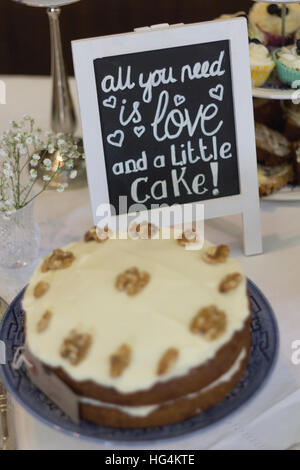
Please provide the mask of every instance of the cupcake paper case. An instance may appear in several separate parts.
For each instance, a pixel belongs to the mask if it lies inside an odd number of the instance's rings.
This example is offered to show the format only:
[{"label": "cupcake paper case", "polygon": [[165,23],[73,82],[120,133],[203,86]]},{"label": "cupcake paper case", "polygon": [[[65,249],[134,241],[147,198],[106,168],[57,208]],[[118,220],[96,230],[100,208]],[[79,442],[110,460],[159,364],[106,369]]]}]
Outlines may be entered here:
[{"label": "cupcake paper case", "polygon": [[254,87],[258,87],[262,86],[266,82],[275,66],[271,56],[269,53],[268,49],[257,41],[257,42],[252,41],[249,45],[250,64],[251,72],[252,84]]},{"label": "cupcake paper case", "polygon": [[293,46],[285,47],[278,49],[273,52],[273,58],[276,65],[276,69],[279,80],[284,84],[292,85],[294,82],[299,81],[299,84],[295,84],[297,88],[300,87],[300,56],[297,52],[297,46]]}]

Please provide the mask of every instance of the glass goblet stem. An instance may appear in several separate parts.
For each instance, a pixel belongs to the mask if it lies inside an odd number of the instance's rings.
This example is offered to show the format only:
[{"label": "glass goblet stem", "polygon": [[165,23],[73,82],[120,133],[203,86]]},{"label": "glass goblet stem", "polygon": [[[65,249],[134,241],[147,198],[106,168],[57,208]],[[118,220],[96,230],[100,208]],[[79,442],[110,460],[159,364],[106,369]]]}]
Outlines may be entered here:
[{"label": "glass goblet stem", "polygon": [[66,72],[62,46],[59,18],[61,12],[61,8],[48,8],[47,11],[49,19],[50,28],[51,50],[51,69],[53,85],[52,98],[51,127],[53,131],[57,133],[74,133],[76,128],[76,119],[71,95]]}]

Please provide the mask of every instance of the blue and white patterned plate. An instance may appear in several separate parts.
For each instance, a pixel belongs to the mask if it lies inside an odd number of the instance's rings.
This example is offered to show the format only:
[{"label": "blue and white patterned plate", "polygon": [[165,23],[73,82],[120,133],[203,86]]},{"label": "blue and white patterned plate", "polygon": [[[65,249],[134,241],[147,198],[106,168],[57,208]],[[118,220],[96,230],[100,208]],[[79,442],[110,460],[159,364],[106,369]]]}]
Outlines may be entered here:
[{"label": "blue and white patterned plate", "polygon": [[0,341],[5,341],[7,353],[7,364],[0,366],[0,374],[5,385],[10,394],[31,414],[36,418],[51,427],[72,436],[85,439],[115,441],[140,441],[169,438],[192,432],[206,427],[217,422],[234,411],[249,400],[257,391],[262,386],[274,365],[277,356],[279,339],[277,326],[273,311],[267,300],[255,284],[248,280],[248,288],[253,310],[252,329],[252,346],[250,358],[245,375],[226,399],[208,410],[201,413],[194,417],[174,425],[143,429],[115,429],[99,426],[85,421],[75,424],[42,393],[29,381],[24,368],[15,371],[12,367],[12,362],[16,349],[24,344],[24,318],[21,305],[24,290],[17,296],[8,309],[3,319],[0,330]]}]

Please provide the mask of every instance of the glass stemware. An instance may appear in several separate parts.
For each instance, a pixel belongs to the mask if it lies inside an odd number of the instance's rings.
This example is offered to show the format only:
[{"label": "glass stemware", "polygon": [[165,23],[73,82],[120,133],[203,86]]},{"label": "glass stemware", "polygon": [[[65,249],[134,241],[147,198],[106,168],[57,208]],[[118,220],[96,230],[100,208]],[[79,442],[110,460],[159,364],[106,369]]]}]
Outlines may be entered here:
[{"label": "glass stemware", "polygon": [[[62,45],[59,17],[61,13],[61,7],[80,1],[81,0],[14,0],[15,2],[33,7],[46,7],[49,20],[50,32],[51,54],[52,93],[51,120],[51,124],[52,130],[56,133],[70,134],[74,136],[76,128],[76,118],[67,76]],[[84,160],[80,159],[76,163],[76,168],[78,175],[74,186],[79,187],[86,184],[86,176]],[[55,189],[63,177],[63,183],[68,176],[61,172],[61,176],[55,177],[49,189]],[[47,156],[53,160],[53,169],[57,164],[61,164],[60,156],[56,154]],[[82,139],[74,137],[75,143],[82,149]]]}]

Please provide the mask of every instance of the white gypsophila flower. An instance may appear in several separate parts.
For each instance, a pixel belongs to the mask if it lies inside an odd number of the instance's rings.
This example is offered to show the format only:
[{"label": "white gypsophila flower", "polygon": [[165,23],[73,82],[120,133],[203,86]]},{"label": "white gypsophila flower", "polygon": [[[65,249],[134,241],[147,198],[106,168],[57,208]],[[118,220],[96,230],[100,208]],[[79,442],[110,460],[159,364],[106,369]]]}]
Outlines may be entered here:
[{"label": "white gypsophila flower", "polygon": [[37,160],[37,161],[41,159],[39,158],[41,158],[39,154],[33,154],[32,158],[33,160]]},{"label": "white gypsophila flower", "polygon": [[62,184],[59,184],[57,188],[57,192],[63,192],[65,188],[66,187]]},{"label": "white gypsophila flower", "polygon": [[13,174],[12,170],[8,169],[10,170],[6,169],[3,169],[3,173],[6,178],[10,178],[14,175]]},{"label": "white gypsophila flower", "polygon": [[58,139],[57,144],[59,148],[62,147],[66,146],[66,141],[63,139]]},{"label": "white gypsophila flower", "polygon": [[70,160],[67,160],[65,164],[65,168],[68,170],[71,170],[73,168],[74,164],[73,160],[72,159],[68,159]]},{"label": "white gypsophila flower", "polygon": [[86,158],[85,153],[82,154],[82,159],[85,160]]},{"label": "white gypsophila flower", "polygon": [[23,145],[19,145],[19,151],[20,155],[25,155],[27,154],[27,150],[25,146]]},{"label": "white gypsophila flower", "polygon": [[74,179],[76,178],[78,173],[77,170],[72,170],[70,173],[69,177],[71,178],[69,179]]},{"label": "white gypsophila flower", "polygon": [[45,182],[49,182],[51,179],[52,178],[48,175],[44,175],[43,177],[43,181]]},{"label": "white gypsophila flower", "polygon": [[55,152],[55,148],[54,145],[50,144],[51,145],[48,145],[47,149],[49,154],[51,154]]},{"label": "white gypsophila flower", "polygon": [[5,149],[0,149],[0,156],[4,158],[7,158],[8,154],[7,151],[3,150]]},{"label": "white gypsophila flower", "polygon": [[30,136],[26,138],[26,144],[28,145],[32,145],[33,143],[33,138]]},{"label": "white gypsophila flower", "polygon": [[10,170],[11,168],[10,162],[6,161],[3,163],[3,168],[7,170]]},{"label": "white gypsophila flower", "polygon": [[57,133],[56,136],[56,138],[59,139],[64,137],[64,134],[60,132],[61,133]]},{"label": "white gypsophila flower", "polygon": [[12,207],[13,205],[13,201],[10,199],[8,199],[4,201],[4,204],[6,208]]},{"label": "white gypsophila flower", "polygon": [[31,169],[30,172],[30,178],[32,179],[36,179],[37,177],[37,171],[35,169]]},{"label": "white gypsophila flower", "polygon": [[43,160],[43,163],[45,167],[50,167],[51,169],[52,163],[51,159],[47,158]]},{"label": "white gypsophila flower", "polygon": [[28,114],[24,114],[22,118],[24,120],[30,120],[31,119],[29,115]]},{"label": "white gypsophila flower", "polygon": [[32,167],[36,167],[38,165],[38,161],[33,159],[31,161],[30,159],[30,164]]}]

